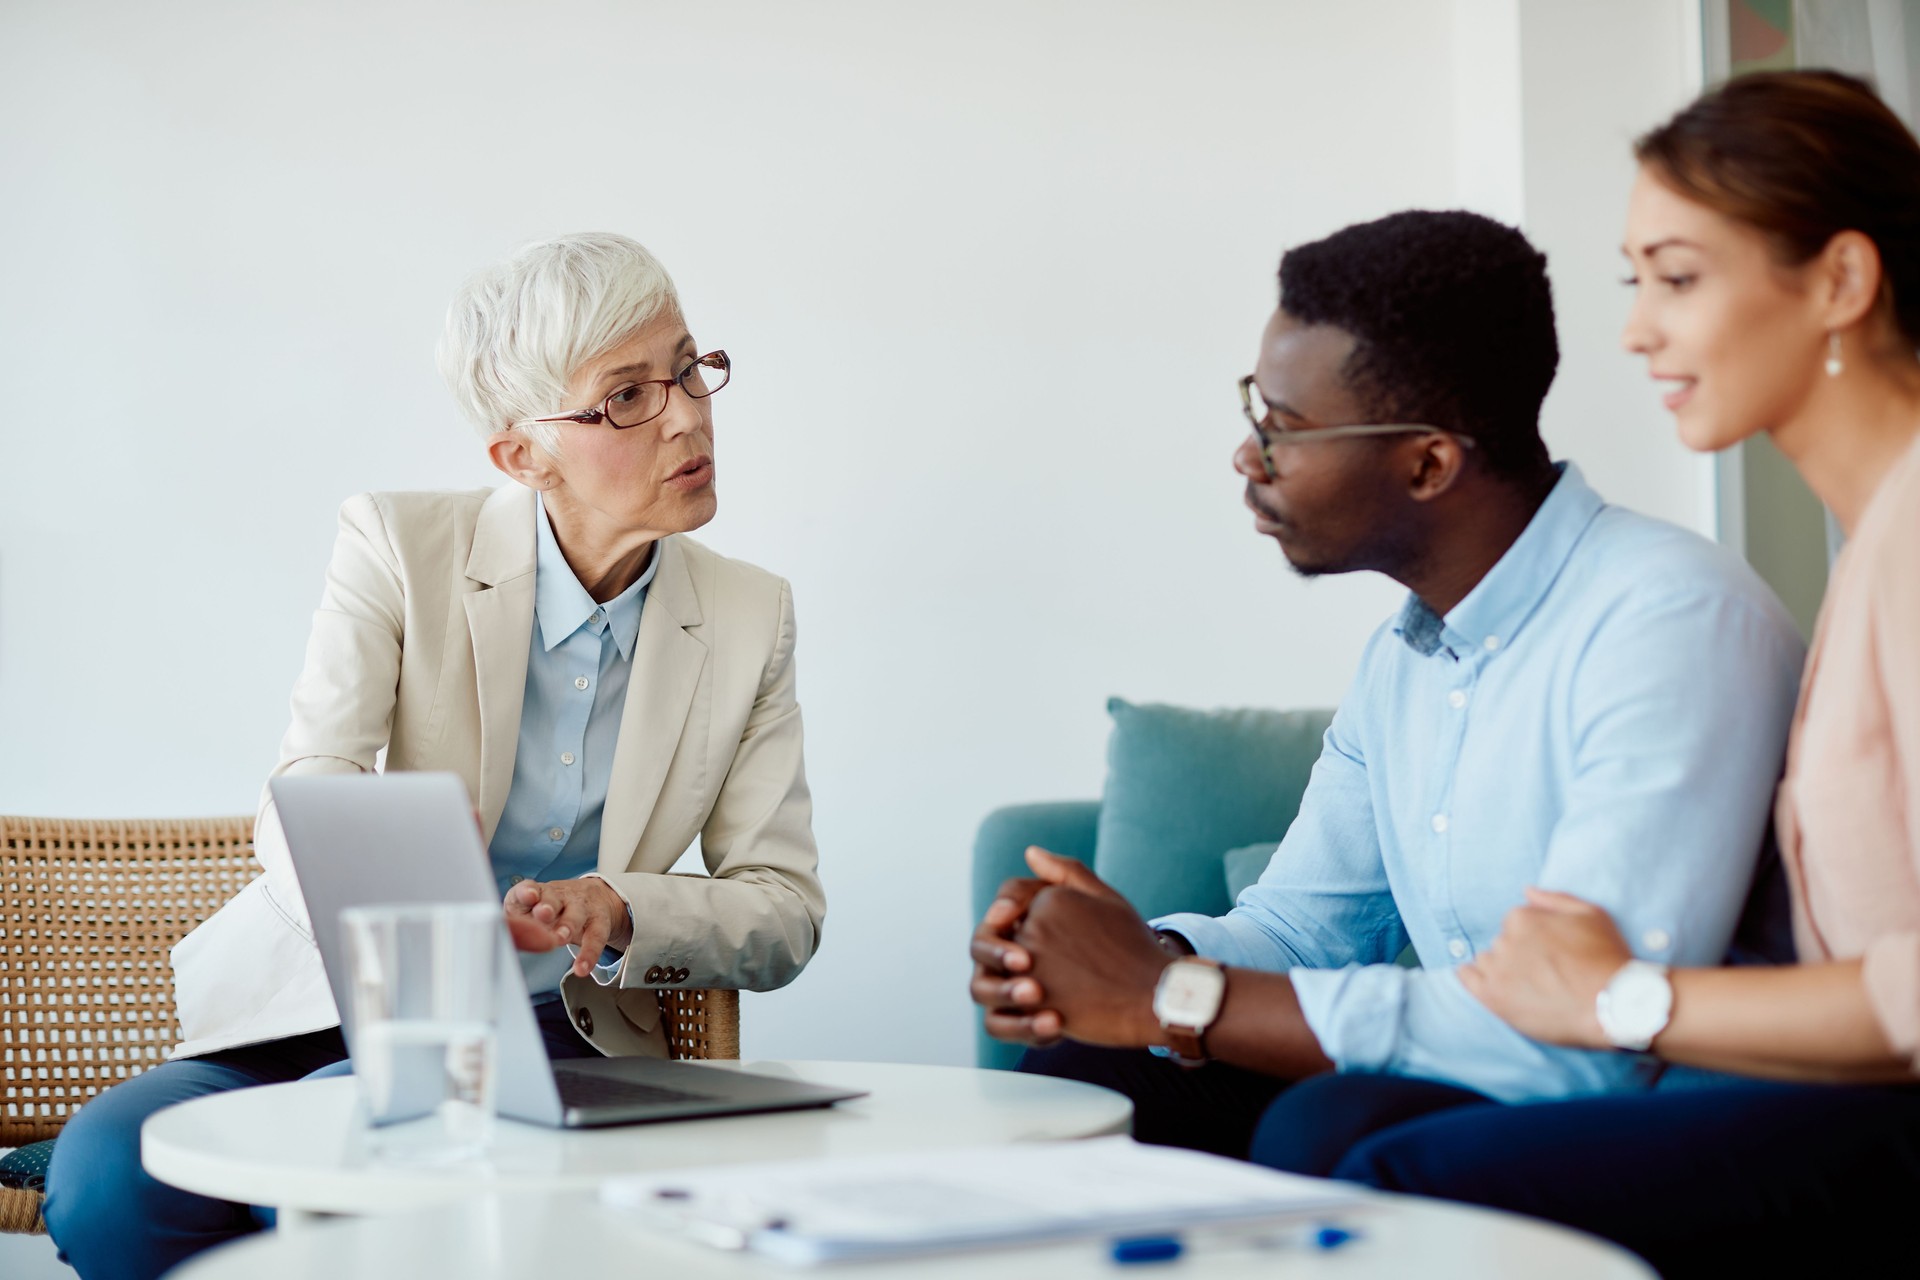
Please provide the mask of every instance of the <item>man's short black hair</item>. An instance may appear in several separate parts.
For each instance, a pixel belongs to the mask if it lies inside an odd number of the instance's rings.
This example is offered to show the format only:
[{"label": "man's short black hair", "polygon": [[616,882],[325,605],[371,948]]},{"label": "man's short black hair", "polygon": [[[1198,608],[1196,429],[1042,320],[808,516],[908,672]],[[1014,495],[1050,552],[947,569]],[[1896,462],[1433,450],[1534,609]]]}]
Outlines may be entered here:
[{"label": "man's short black hair", "polygon": [[1427,423],[1474,438],[1493,471],[1516,476],[1544,466],[1549,458],[1538,431],[1538,413],[1556,372],[1558,349],[1545,259],[1520,232],[1486,217],[1462,211],[1407,211],[1350,227],[1285,253],[1280,265],[1281,309],[1302,324],[1327,324],[1352,334],[1357,343],[1342,372],[1347,385],[1380,421]]}]

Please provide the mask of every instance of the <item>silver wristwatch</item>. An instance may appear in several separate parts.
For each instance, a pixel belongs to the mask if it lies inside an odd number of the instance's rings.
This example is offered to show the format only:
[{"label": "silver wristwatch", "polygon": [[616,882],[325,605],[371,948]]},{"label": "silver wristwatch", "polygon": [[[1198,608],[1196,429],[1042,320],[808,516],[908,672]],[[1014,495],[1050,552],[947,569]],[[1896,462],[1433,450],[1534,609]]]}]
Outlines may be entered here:
[{"label": "silver wristwatch", "polygon": [[1209,1060],[1203,1037],[1219,1015],[1226,989],[1226,970],[1218,961],[1198,956],[1188,956],[1175,960],[1162,970],[1153,998],[1153,1012],[1166,1035],[1174,1060],[1188,1066],[1197,1066]]},{"label": "silver wristwatch", "polygon": [[1596,998],[1597,1019],[1610,1044],[1620,1049],[1644,1053],[1667,1025],[1672,1013],[1673,993],[1667,965],[1635,959],[1623,964]]}]

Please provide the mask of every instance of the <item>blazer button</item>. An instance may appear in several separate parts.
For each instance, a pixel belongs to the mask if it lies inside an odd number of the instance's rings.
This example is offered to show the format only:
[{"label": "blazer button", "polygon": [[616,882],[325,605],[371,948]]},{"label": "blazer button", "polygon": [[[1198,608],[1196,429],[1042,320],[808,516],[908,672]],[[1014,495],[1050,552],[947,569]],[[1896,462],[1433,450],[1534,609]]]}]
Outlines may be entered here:
[{"label": "blazer button", "polygon": [[593,1035],[593,1019],[589,1009],[582,1007],[576,1010],[576,1024],[580,1032],[584,1035],[589,1036]]},{"label": "blazer button", "polygon": [[643,982],[650,984],[661,982],[664,977],[664,971],[656,965],[648,968],[643,976]]},{"label": "blazer button", "polygon": [[688,968],[683,967],[676,970],[672,980],[676,983],[681,983],[687,980],[690,972]]}]

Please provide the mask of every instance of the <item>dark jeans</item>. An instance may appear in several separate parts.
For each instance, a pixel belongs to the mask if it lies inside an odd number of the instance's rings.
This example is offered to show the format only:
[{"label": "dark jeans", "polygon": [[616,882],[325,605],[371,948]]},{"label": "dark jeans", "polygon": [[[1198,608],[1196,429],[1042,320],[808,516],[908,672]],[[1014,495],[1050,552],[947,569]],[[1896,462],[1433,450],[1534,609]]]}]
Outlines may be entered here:
[{"label": "dark jeans", "polygon": [[[139,1133],[145,1118],[167,1106],[231,1089],[346,1073],[345,1048],[337,1028],[164,1063],[101,1093],[70,1118],[54,1148],[43,1211],[48,1229],[62,1256],[84,1280],[152,1280],[193,1254],[271,1224],[271,1214],[175,1189],[147,1175],[140,1162]],[[550,1058],[588,1057],[598,1053],[574,1032],[558,1000],[535,1008]]]},{"label": "dark jeans", "polygon": [[1078,1080],[1118,1091],[1134,1102],[1133,1136],[1141,1142],[1190,1148],[1326,1177],[1353,1145],[1375,1132],[1438,1109],[1464,1102],[1489,1102],[1480,1094],[1433,1082],[1391,1078],[1395,1088],[1364,1093],[1342,1090],[1322,1104],[1294,1105],[1294,1099],[1308,1095],[1321,1083],[1353,1078],[1324,1075],[1299,1084],[1216,1062],[1192,1069],[1142,1050],[1098,1048],[1068,1041],[1049,1049],[1028,1051],[1019,1064],[1020,1071]]},{"label": "dark jeans", "polygon": [[1066,1041],[1052,1048],[1028,1050],[1018,1065],[1019,1071],[1081,1081],[1111,1089],[1128,1097],[1134,1103],[1133,1136],[1142,1142],[1183,1147],[1246,1159],[1252,1135],[1262,1113],[1287,1086],[1285,1081],[1216,1062],[1191,1069],[1143,1050],[1102,1048]]},{"label": "dark jeans", "polygon": [[1255,1154],[1274,1167],[1335,1176],[1390,1190],[1454,1199],[1545,1218],[1611,1239],[1638,1253],[1667,1277],[1878,1274],[1887,1268],[1875,1260],[1912,1256],[1912,1210],[1920,1201],[1920,1086],[1842,1087],[1740,1081],[1702,1088],[1507,1106],[1455,1088],[1382,1076],[1323,1076],[1288,1090],[1261,1119],[1260,1130],[1311,1129],[1336,1116],[1384,1118],[1399,1108],[1416,1113],[1397,1123],[1376,1126],[1335,1160],[1331,1148]]}]

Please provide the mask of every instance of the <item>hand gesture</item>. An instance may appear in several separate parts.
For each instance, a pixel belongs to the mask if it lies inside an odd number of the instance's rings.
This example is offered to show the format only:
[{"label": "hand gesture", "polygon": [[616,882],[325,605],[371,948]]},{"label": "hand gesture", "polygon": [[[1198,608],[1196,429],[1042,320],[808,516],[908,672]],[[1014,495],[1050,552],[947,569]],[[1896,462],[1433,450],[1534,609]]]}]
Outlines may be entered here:
[{"label": "hand gesture", "polygon": [[523,880],[508,890],[503,902],[506,924],[518,950],[543,953],[563,944],[578,944],[572,972],[579,977],[588,977],[604,947],[625,950],[631,943],[631,922],[625,901],[604,880],[592,877],[545,882]]},{"label": "hand gesture", "polygon": [[1568,894],[1528,887],[1525,905],[1512,909],[1504,919],[1501,932],[1484,954],[1456,970],[1468,992],[1518,1031],[1542,1042],[1585,1048],[1606,1048],[1610,1045],[1596,1018],[1596,997],[1633,953],[1606,910]]},{"label": "hand gesture", "polygon": [[1030,959],[1030,976],[1022,980],[1037,983],[1048,1012],[1058,1019],[1059,1034],[1084,1043],[1116,1047],[1143,1047],[1160,1041],[1160,1027],[1152,1012],[1153,995],[1160,975],[1173,958],[1150,926],[1121,894],[1082,868],[1042,887],[1032,898],[1012,940]]},{"label": "hand gesture", "polygon": [[1113,891],[1081,863],[1034,846],[1027,849],[1026,857],[1035,877],[1005,880],[972,937],[969,953],[974,962],[969,994],[987,1010],[984,1021],[987,1032],[998,1039],[1038,1046],[1054,1043],[1062,1036],[1058,1011],[1046,1007],[1041,986],[1031,975],[1034,961],[1029,949],[1014,939],[1037,895],[1052,885],[1072,885],[1113,895]]}]

